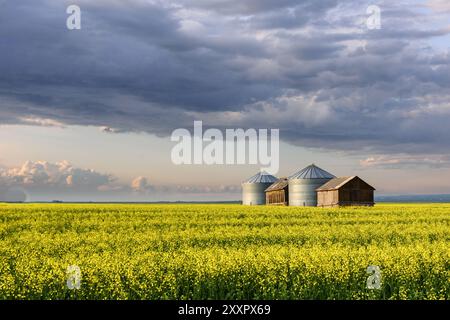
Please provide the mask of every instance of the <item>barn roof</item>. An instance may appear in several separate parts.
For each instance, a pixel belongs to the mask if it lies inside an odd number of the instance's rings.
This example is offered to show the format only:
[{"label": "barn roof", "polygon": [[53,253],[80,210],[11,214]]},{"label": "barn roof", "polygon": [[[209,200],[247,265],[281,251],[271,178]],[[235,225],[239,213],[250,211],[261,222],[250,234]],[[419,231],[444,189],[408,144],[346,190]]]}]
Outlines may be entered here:
[{"label": "barn roof", "polygon": [[286,187],[288,186],[288,179],[286,178],[281,178],[279,179],[265,190],[265,192],[272,191],[282,190]]},{"label": "barn roof", "polygon": [[259,172],[242,183],[244,184],[263,183],[273,183],[277,181],[277,178],[274,176],[264,171]]},{"label": "barn roof", "polygon": [[317,189],[315,190],[318,191],[325,191],[336,190],[340,188],[352,180],[356,178],[360,179],[362,181],[368,185],[368,186],[374,190],[376,189],[374,188],[358,177],[356,176],[350,176],[348,177],[343,177],[335,178],[329,181]]},{"label": "barn roof", "polygon": [[296,179],[330,179],[335,178],[335,176],[328,172],[312,164],[312,165],[309,166],[301,170],[294,174],[289,177],[289,180]]}]

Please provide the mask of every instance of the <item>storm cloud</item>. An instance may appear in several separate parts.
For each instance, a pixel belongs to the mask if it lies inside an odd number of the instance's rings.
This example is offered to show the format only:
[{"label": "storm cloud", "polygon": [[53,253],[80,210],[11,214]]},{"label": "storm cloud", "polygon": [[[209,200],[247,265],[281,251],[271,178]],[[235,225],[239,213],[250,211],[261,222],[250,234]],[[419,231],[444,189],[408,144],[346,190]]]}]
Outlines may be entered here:
[{"label": "storm cloud", "polygon": [[220,128],[231,127],[280,128],[280,137],[290,143],[303,146],[352,151],[362,149],[375,154],[395,153],[418,154],[440,151],[443,156],[450,145],[450,120],[450,66],[448,8],[443,1],[430,1],[423,5],[408,1],[378,3],[382,11],[381,30],[369,30],[366,25],[368,1],[309,0],[217,1],[149,1],[139,0],[117,1],[76,1],[82,11],[82,30],[66,29],[66,7],[74,1],[25,1],[18,3],[12,1],[0,2],[0,124],[53,125],[86,125],[108,128],[106,132],[141,131],[166,137],[174,128],[191,126],[193,120],[203,120],[206,125]]}]

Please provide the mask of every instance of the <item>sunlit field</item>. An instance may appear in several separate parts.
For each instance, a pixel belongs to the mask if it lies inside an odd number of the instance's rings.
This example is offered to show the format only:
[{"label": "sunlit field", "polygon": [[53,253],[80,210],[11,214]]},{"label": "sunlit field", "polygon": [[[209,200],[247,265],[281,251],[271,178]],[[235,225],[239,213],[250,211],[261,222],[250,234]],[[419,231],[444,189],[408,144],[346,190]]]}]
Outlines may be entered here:
[{"label": "sunlit field", "polygon": [[[0,204],[0,299],[450,299],[450,204],[383,204],[370,208],[333,209],[228,205],[181,205]],[[377,265],[382,273],[379,289],[368,289],[367,280],[371,275],[366,268]],[[68,286],[67,267],[77,265],[82,274],[78,289]]]}]

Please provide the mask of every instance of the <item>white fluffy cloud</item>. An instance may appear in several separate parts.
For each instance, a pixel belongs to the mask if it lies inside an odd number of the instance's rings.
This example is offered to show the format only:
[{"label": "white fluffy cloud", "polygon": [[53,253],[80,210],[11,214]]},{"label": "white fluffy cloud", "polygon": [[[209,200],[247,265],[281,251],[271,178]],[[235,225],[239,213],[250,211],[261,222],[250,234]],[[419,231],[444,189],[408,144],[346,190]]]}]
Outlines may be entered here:
[{"label": "white fluffy cloud", "polygon": [[[211,186],[195,185],[155,185],[150,183],[147,177],[140,176],[132,180],[130,184],[116,183],[114,175],[98,172],[92,169],[80,168],[76,167],[66,160],[54,163],[46,161],[26,161],[23,165],[10,168],[0,167],[0,201],[9,201],[18,202],[27,200],[29,196],[33,199],[41,199],[43,195],[45,199],[61,198],[79,201],[93,199],[112,200],[119,200],[128,199],[132,193],[136,196],[172,196],[184,194],[200,195],[205,194],[235,194],[241,191],[240,186],[228,185]],[[146,198],[142,200],[158,200]]]},{"label": "white fluffy cloud", "polygon": [[148,182],[147,178],[141,176],[136,178],[132,181],[131,186],[132,190],[138,192],[145,192],[151,190],[152,187],[151,186]]},{"label": "white fluffy cloud", "polygon": [[22,166],[13,168],[4,169],[0,169],[0,185],[4,187],[22,187],[28,189],[36,189],[43,190],[64,188],[88,190],[96,190],[103,186],[107,185],[113,182],[114,178],[110,175],[97,172],[91,169],[86,169],[74,167],[70,162],[64,161],[53,163],[45,161],[27,161]]}]

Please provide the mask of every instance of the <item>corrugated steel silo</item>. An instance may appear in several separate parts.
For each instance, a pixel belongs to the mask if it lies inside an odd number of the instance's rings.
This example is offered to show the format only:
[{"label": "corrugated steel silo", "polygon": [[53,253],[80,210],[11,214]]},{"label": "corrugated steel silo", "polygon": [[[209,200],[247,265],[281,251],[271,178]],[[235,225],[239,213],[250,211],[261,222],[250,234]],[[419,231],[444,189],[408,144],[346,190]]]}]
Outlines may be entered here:
[{"label": "corrugated steel silo", "polygon": [[274,176],[266,172],[262,171],[248,179],[242,183],[242,191],[243,189],[242,197],[242,201],[243,205],[264,205],[266,202],[265,190],[270,186],[276,181],[279,180]]},{"label": "corrugated steel silo", "polygon": [[316,189],[335,177],[335,176],[328,172],[312,164],[289,177],[289,206],[317,206],[317,193]]}]

